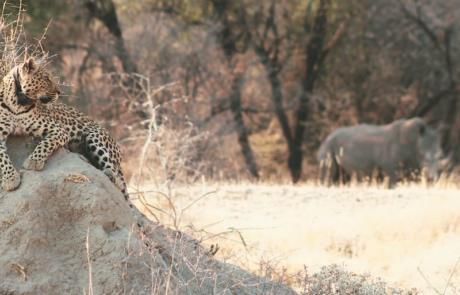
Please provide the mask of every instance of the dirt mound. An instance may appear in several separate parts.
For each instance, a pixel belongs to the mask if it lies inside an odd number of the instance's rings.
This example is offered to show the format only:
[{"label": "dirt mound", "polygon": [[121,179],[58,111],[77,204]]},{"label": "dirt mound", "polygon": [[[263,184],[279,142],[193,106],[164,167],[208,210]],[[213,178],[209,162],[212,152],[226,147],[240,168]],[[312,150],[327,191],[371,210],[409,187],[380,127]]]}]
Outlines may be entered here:
[{"label": "dirt mound", "polygon": [[[135,230],[133,217],[122,195],[111,183],[104,174],[94,168],[78,155],[61,149],[50,160],[42,172],[22,171],[22,183],[19,189],[11,193],[1,192],[0,201],[0,294],[215,294],[295,294],[291,289],[250,274],[239,268],[215,260],[193,239],[186,235],[151,223],[147,235],[141,235]],[[9,142],[9,153],[18,168],[34,146],[31,140],[12,138]],[[144,245],[147,239],[151,242],[150,248]]]}]

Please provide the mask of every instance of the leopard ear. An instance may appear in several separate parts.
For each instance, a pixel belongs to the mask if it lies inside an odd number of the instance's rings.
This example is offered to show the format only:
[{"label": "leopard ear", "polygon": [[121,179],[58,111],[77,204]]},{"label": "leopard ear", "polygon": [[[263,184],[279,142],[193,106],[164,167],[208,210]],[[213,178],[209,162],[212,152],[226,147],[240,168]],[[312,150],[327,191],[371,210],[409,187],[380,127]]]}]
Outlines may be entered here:
[{"label": "leopard ear", "polygon": [[37,65],[34,58],[32,57],[30,57],[24,62],[23,67],[24,71],[29,74],[31,74],[36,71],[37,67]]}]

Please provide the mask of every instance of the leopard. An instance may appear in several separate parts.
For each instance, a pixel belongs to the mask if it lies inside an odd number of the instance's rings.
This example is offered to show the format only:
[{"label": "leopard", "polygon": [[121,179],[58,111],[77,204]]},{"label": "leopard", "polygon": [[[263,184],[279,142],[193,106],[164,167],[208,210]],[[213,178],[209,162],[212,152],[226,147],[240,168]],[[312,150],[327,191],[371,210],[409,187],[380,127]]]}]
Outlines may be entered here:
[{"label": "leopard", "polygon": [[0,64],[0,73],[3,77],[0,86],[0,158],[1,186],[4,191],[12,191],[18,188],[20,184],[20,173],[15,169],[7,152],[6,142],[9,135],[30,136],[41,139],[36,147],[23,164],[23,169],[38,171],[43,169],[46,162],[56,150],[63,147],[78,151],[94,166],[105,174],[123,194],[136,215],[137,225],[141,227],[146,217],[141,212],[134,209],[134,205],[130,202],[125,179],[121,167],[121,152],[117,143],[105,128],[75,108],[59,101],[61,90],[50,71],[43,65],[31,57],[14,67],[6,73],[4,66]]},{"label": "leopard", "polygon": [[[7,153],[6,142],[9,135],[27,135],[40,138],[41,140],[23,164],[24,169],[38,171],[44,169],[45,163],[57,149],[64,147],[80,153],[93,165],[105,174],[123,194],[130,208],[143,241],[149,251],[159,251],[158,246],[154,246],[146,237],[150,236],[152,228],[165,226],[157,224],[151,228],[152,221],[136,208],[130,200],[124,176],[121,167],[121,153],[118,145],[109,132],[96,122],[78,110],[59,101],[61,91],[52,74],[45,66],[36,62],[34,58],[29,58],[9,70],[8,64],[0,60],[0,163],[1,181],[0,186],[6,191],[16,190],[20,184],[20,174],[15,168]],[[219,250],[219,245],[215,244],[206,253],[210,256],[214,256]],[[200,242],[194,240],[195,246],[199,246]]]}]

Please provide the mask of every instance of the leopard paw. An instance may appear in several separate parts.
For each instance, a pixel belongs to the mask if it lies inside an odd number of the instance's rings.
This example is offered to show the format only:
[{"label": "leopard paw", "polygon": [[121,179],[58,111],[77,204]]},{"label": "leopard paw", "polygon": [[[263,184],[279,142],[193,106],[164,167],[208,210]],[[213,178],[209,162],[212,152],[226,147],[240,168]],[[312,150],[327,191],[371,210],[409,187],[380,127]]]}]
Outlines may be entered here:
[{"label": "leopard paw", "polygon": [[114,183],[117,188],[122,191],[126,190],[126,185],[124,181],[121,177],[115,176],[115,174],[109,169],[107,169],[103,171],[106,176],[110,179],[112,183]]},{"label": "leopard paw", "polygon": [[3,190],[6,191],[12,191],[16,189],[20,184],[21,180],[20,178],[20,174],[16,171],[14,171],[14,172],[11,176],[5,177],[2,180],[1,185]]},{"label": "leopard paw", "polygon": [[24,169],[31,170],[39,171],[43,169],[44,167],[45,162],[43,161],[34,160],[29,158],[28,159],[27,158],[23,164]]}]

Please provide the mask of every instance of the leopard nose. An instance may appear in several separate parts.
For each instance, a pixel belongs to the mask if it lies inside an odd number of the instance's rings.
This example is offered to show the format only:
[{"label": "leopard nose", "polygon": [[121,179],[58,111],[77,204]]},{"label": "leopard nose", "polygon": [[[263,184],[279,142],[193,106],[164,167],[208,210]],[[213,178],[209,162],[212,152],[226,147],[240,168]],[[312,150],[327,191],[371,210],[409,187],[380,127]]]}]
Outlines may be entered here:
[{"label": "leopard nose", "polygon": [[48,103],[53,99],[49,96],[42,96],[39,98],[41,102],[46,104],[47,103]]}]

